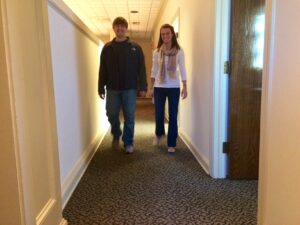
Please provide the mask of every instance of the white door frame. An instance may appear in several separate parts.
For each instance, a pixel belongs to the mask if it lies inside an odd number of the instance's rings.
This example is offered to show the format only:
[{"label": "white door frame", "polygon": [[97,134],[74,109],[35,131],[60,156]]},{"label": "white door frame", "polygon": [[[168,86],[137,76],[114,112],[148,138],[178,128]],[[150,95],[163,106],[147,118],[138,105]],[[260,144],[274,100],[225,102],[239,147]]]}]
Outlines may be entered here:
[{"label": "white door frame", "polygon": [[[11,171],[13,176],[17,177],[17,181],[12,188],[18,191],[19,195],[19,200],[12,199],[16,204],[19,210],[12,210],[9,215],[4,218],[7,221],[0,221],[6,224],[11,224],[10,221],[15,217],[19,217],[20,225],[30,224],[43,225],[62,225],[67,223],[62,217],[61,192],[58,152],[56,120],[55,115],[54,94],[50,51],[50,47],[47,11],[47,1],[35,0],[29,0],[25,2],[21,2],[18,0],[0,0],[0,8],[1,12],[0,27],[3,31],[1,35],[0,40],[3,41],[0,50],[0,54],[6,58],[0,60],[4,66],[0,69],[7,81],[5,88],[9,94],[7,97],[9,102],[8,106],[11,113],[11,127],[13,139],[13,143],[11,146],[11,156],[9,160],[6,164],[13,165]],[[44,132],[39,136],[35,136],[41,129]],[[38,105],[34,102],[42,98]],[[27,45],[34,42],[35,46]],[[35,114],[31,113],[36,109],[38,109]],[[36,122],[35,126],[31,125]],[[29,13],[31,17],[27,17]]]},{"label": "white door frame", "polygon": [[228,98],[228,75],[224,73],[224,62],[229,60],[230,27],[230,8],[231,4],[230,0],[215,0],[215,36],[214,63],[213,96],[213,103],[212,138],[211,142],[212,150],[210,156],[210,175],[214,178],[226,178],[227,173],[228,169],[228,162],[227,155],[223,153],[223,142],[227,141],[227,120]]}]

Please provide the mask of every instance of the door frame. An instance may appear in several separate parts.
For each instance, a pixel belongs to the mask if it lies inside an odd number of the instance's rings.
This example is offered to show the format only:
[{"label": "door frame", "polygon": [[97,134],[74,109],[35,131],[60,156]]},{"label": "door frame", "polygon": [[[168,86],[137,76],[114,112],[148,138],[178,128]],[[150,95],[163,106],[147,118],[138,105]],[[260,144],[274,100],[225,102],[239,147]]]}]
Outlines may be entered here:
[{"label": "door frame", "polygon": [[[0,38],[3,43],[0,49],[1,53],[4,57],[0,59],[4,66],[1,69],[7,82],[5,85],[8,93],[7,99],[11,120],[11,128],[13,139],[12,147],[9,160],[5,163],[12,166],[10,173],[18,179],[12,188],[20,195],[18,200],[12,199],[18,208],[9,215],[11,217],[19,217],[21,225],[30,224],[55,224],[66,225],[67,221],[62,217],[60,177],[56,127],[55,110],[53,89],[50,43],[49,39],[48,18],[47,7],[48,1],[33,0],[27,1],[28,11],[21,9],[22,6],[15,0],[0,0],[0,28],[4,31]],[[46,132],[44,141],[45,149],[39,153],[48,160],[43,165],[38,162],[40,158],[36,157],[34,151],[27,151],[33,147],[32,137],[29,132],[30,126],[26,120],[30,114],[30,107],[23,103],[30,98],[26,93],[26,88],[30,88],[25,81],[24,76],[29,72],[20,75],[19,71],[25,66],[30,64],[31,68],[43,72],[39,81],[43,87],[42,91],[38,90],[45,101],[40,107],[44,107],[40,114],[43,119]],[[21,32],[19,23],[24,15],[32,10],[37,23],[29,25],[35,28],[36,33],[27,34],[27,38],[36,37],[37,50],[32,53],[29,52],[26,59],[21,56],[22,52],[28,49],[22,42],[20,37],[16,37],[15,33]],[[42,181],[47,182],[47,190],[44,190],[43,195],[36,195],[36,188]],[[42,178],[37,170],[43,168],[46,172]],[[31,63],[37,56],[41,56],[38,62]],[[29,23],[25,21],[25,26]],[[37,85],[32,85],[33,89]],[[13,29],[11,28],[17,24]]]},{"label": "door frame", "polygon": [[228,95],[228,88],[229,76],[224,71],[224,62],[229,61],[230,33],[230,14],[231,0],[215,0],[215,31],[214,58],[213,99],[212,132],[212,138],[211,143],[212,149],[210,155],[210,175],[214,178],[226,178],[228,171],[228,159],[227,155],[223,153],[223,142],[227,141],[227,135]]}]

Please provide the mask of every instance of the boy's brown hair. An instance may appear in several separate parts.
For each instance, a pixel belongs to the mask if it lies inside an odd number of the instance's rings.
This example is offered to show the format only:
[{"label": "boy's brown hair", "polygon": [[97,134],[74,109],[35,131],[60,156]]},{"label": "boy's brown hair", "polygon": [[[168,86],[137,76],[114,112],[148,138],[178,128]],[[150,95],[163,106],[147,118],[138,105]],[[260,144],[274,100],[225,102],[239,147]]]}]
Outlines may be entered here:
[{"label": "boy's brown hair", "polygon": [[113,28],[117,25],[124,25],[127,29],[128,27],[128,23],[126,19],[122,17],[118,17],[114,19],[112,26]]}]

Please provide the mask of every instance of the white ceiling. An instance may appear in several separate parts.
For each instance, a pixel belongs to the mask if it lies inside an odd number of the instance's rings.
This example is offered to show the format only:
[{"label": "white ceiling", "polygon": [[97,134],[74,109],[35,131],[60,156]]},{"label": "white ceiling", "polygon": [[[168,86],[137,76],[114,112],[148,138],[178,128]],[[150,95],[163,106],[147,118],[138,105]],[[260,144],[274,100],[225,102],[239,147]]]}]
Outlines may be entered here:
[{"label": "white ceiling", "polygon": [[[165,0],[63,0],[71,9],[89,28],[93,32],[99,37],[109,37],[110,33],[112,29],[112,23],[114,19],[119,16],[123,17],[127,20],[129,24],[128,29],[129,36],[133,38],[151,38],[151,33],[154,27],[155,22],[161,8]],[[137,10],[139,13],[131,13],[130,10]],[[134,24],[134,22],[139,22],[139,24]]]}]

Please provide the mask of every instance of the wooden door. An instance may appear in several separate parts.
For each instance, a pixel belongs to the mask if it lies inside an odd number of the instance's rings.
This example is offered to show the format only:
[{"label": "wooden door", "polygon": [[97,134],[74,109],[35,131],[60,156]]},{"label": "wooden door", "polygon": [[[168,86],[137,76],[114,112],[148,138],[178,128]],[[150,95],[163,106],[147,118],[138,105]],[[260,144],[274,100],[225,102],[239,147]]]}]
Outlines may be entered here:
[{"label": "wooden door", "polygon": [[263,48],[264,34],[264,0],[232,0],[231,17],[231,36],[230,63],[229,94],[229,126],[228,130],[229,152],[229,177],[233,179],[258,179],[259,148],[261,97]]}]

